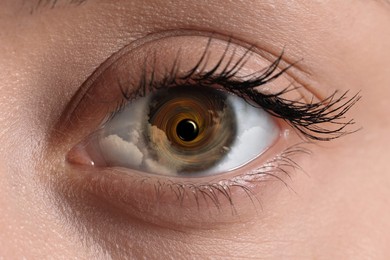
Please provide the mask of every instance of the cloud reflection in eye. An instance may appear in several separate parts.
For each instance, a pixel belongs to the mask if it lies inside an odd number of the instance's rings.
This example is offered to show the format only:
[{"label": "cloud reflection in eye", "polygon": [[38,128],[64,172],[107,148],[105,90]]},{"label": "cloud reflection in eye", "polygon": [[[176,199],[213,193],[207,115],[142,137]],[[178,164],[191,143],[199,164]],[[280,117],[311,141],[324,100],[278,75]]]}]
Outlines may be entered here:
[{"label": "cloud reflection in eye", "polygon": [[176,87],[159,90],[131,102],[85,142],[86,149],[95,165],[99,166],[122,167],[158,174],[176,176],[195,176],[210,175],[233,170],[251,161],[264,152],[277,138],[279,134],[279,128],[270,115],[263,110],[252,106],[239,97],[229,93],[209,87]]}]

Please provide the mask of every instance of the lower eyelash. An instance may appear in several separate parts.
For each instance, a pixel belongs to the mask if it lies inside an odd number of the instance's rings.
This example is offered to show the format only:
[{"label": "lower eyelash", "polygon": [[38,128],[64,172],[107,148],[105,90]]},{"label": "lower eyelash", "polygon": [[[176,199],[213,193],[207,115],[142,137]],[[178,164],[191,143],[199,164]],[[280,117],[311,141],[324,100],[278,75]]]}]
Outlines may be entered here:
[{"label": "lower eyelash", "polygon": [[[168,190],[176,195],[177,202],[182,205],[186,199],[194,199],[199,210],[201,202],[208,204],[209,202],[220,211],[222,210],[222,200],[225,200],[229,203],[232,215],[237,215],[238,213],[236,209],[231,189],[236,188],[240,189],[246,194],[256,210],[262,203],[256,194],[251,188],[252,184],[273,179],[280,181],[287,187],[291,188],[285,178],[292,178],[289,172],[298,170],[303,171],[301,167],[295,162],[294,158],[300,155],[310,155],[312,152],[303,146],[309,143],[299,143],[286,149],[280,154],[268,161],[260,167],[250,172],[235,177],[229,180],[221,180],[217,182],[203,183],[198,184],[170,181],[153,183],[156,196],[158,201],[162,191]],[[139,185],[151,185],[148,181],[150,177],[139,180]]]}]

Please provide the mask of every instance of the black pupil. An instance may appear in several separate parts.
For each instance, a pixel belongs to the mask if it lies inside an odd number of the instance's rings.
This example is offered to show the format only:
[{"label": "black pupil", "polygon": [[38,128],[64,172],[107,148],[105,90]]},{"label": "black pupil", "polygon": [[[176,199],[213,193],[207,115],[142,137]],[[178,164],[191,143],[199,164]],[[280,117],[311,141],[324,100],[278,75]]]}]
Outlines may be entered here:
[{"label": "black pupil", "polygon": [[185,119],[185,120],[180,121],[178,125],[177,124],[176,132],[179,138],[184,141],[189,142],[187,141],[192,141],[198,136],[199,130],[197,124],[193,121],[189,119]]}]

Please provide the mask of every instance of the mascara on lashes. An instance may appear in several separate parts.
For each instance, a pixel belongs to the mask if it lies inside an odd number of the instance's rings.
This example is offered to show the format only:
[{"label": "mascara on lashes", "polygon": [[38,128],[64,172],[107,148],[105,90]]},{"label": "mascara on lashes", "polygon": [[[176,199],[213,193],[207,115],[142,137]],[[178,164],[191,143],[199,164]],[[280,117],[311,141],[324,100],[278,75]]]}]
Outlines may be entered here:
[{"label": "mascara on lashes", "polygon": [[[214,38],[210,37],[200,58],[193,68],[183,74],[179,74],[180,68],[180,51],[171,68],[167,70],[161,81],[155,81],[155,69],[152,65],[151,75],[147,75],[146,62],[136,91],[119,84],[124,100],[118,107],[117,111],[124,107],[126,103],[156,90],[172,87],[183,86],[193,87],[202,86],[217,86],[242,98],[253,105],[263,109],[272,115],[285,121],[293,127],[304,139],[323,141],[329,141],[356,131],[347,128],[355,123],[353,119],[345,120],[345,115],[361,98],[358,93],[349,98],[347,96],[349,91],[340,94],[336,91],[327,97],[319,101],[312,100],[308,103],[301,100],[291,100],[285,97],[287,93],[298,90],[296,87],[287,87],[276,93],[262,93],[257,88],[276,80],[296,64],[294,63],[279,69],[284,55],[284,49],[280,54],[268,67],[262,68],[255,73],[245,76],[238,76],[241,70],[251,57],[251,53],[255,46],[249,47],[236,62],[232,64],[233,56],[237,53],[233,49],[232,56],[228,57],[229,50],[234,47],[230,38],[225,49],[220,58],[211,69],[206,69],[208,64],[208,55]],[[116,115],[115,109],[110,118]]]}]

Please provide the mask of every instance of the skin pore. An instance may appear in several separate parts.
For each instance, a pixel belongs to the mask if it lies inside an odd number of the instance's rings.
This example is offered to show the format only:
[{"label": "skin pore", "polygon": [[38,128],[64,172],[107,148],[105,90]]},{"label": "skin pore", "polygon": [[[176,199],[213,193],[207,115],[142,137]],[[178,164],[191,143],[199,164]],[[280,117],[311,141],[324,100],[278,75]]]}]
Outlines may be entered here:
[{"label": "skin pore", "polygon": [[[390,180],[387,149],[390,145],[390,123],[388,98],[390,94],[390,7],[387,2],[366,0],[292,1],[253,0],[249,1],[228,1],[90,0],[82,2],[68,1],[24,1],[4,0],[0,5],[0,219],[0,258],[11,259],[16,258],[39,259],[43,258],[118,259],[216,259],[281,259],[385,259],[389,257],[390,220]],[[114,54],[129,49],[128,70],[133,63],[142,68],[142,58],[160,49],[162,61],[173,61],[179,48],[189,61],[198,60],[210,35],[223,43],[212,46],[214,53],[222,53],[228,39],[241,48],[255,45],[253,59],[244,67],[249,70],[258,63],[263,67],[283,52],[282,68],[299,60],[280,80],[270,84],[276,88],[284,88],[291,82],[305,90],[304,98],[326,98],[336,90],[341,94],[349,90],[348,98],[359,92],[362,98],[345,116],[347,121],[353,118],[356,123],[350,130],[361,130],[329,142],[317,142],[305,145],[311,155],[298,154],[294,160],[302,169],[293,170],[280,181],[273,179],[252,186],[260,205],[255,206],[237,190],[233,199],[239,215],[231,214],[229,206],[209,210],[202,204],[199,210],[188,200],[181,206],[172,202],[172,196],[161,197],[163,209],[155,209],[147,188],[138,192],[136,182],[127,182],[127,174],[135,180],[136,176],[131,170],[115,183],[97,185],[93,176],[103,174],[93,169],[82,171],[67,168],[66,159],[69,150],[95,130],[101,119],[96,116],[98,107],[85,105],[91,113],[71,114],[70,118],[88,118],[88,120],[74,120],[71,127],[63,127],[61,119],[69,112],[69,104],[74,101],[85,82],[106,79],[110,76],[88,78],[110,61]],[[300,140],[294,131],[290,131],[292,137],[286,138],[286,144],[273,146],[256,164],[260,166]],[[250,170],[252,164],[236,171],[238,175]],[[98,184],[110,182],[102,178]],[[292,130],[286,123],[283,128]]]}]

